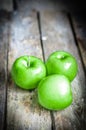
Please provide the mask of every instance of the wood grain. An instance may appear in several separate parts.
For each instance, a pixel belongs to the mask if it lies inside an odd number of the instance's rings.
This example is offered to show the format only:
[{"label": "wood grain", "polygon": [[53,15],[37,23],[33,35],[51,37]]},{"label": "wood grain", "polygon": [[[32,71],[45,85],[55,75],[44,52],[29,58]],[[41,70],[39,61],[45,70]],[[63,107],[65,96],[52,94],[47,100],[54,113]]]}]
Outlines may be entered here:
[{"label": "wood grain", "polygon": [[40,12],[46,10],[55,10],[53,11],[58,10],[63,10],[67,9],[65,5],[64,7],[64,3],[66,3],[60,0],[59,2],[59,0],[57,1],[53,0],[55,1],[49,0],[30,0],[32,1],[28,0],[20,0],[22,1],[18,0],[17,1],[18,9],[23,11],[25,9],[32,10],[36,10]]},{"label": "wood grain", "polygon": [[[75,32],[77,41],[80,51],[83,62],[86,70],[86,33],[85,30],[86,30],[85,20],[83,19],[83,17],[80,17],[80,18],[78,16],[71,16],[71,18]],[[82,20],[79,19],[82,18]],[[83,21],[82,21],[83,20]]]},{"label": "wood grain", "polygon": [[78,63],[78,73],[76,77],[72,83],[71,82],[72,86],[73,96],[73,101],[72,105],[65,109],[61,111],[56,111],[52,114],[54,114],[55,126],[55,128],[53,129],[60,130],[75,130],[80,129],[78,130],[84,129],[83,122],[84,119],[85,121],[84,115],[84,111],[83,111],[85,103],[84,101],[86,96],[85,91],[86,93],[85,85],[86,85],[85,81],[85,77],[81,61],[78,51],[71,29],[70,24],[68,18],[66,14],[62,12],[47,12],[45,11],[40,13],[41,29],[42,34],[43,50],[44,48],[45,61],[46,61],[49,55],[53,52],[58,50],[62,50],[67,51],[75,56],[76,59]]},{"label": "wood grain", "polygon": [[5,125],[4,123],[5,123],[6,105],[6,89],[7,85],[6,87],[7,83],[7,54],[8,38],[9,28],[9,24],[7,16],[9,14],[4,15],[6,14],[2,12],[0,12],[0,130],[3,130]]},{"label": "wood grain", "polygon": [[[80,55],[83,63],[84,71],[86,72],[86,34],[85,29],[86,31],[86,26],[85,21],[86,21],[84,16],[82,15],[84,14],[80,15],[80,17],[76,15],[72,16],[71,14],[72,27],[73,25],[75,36],[76,36],[77,44],[77,45],[79,48]],[[86,129],[86,94],[83,95],[85,95],[85,102],[84,107],[85,105],[83,112],[84,110],[84,116],[85,120],[83,120],[84,129]],[[86,77],[86,73],[85,74]],[[85,90],[84,94],[85,92],[86,92]]]},{"label": "wood grain", "polygon": [[37,94],[36,90],[30,91],[26,91],[19,88],[15,85],[11,78],[10,73],[12,65],[15,59],[22,55],[33,55],[38,57],[42,59],[42,51],[40,41],[39,31],[38,29],[37,16],[36,12],[30,12],[26,10],[25,11],[16,13],[13,14],[11,22],[11,27],[9,41],[10,41],[9,44],[8,63],[9,79],[8,84],[8,88],[7,97],[8,95],[7,102],[7,130],[14,130],[12,129],[19,130],[50,130],[51,128],[51,121],[50,112],[42,108],[41,107],[38,103]]}]

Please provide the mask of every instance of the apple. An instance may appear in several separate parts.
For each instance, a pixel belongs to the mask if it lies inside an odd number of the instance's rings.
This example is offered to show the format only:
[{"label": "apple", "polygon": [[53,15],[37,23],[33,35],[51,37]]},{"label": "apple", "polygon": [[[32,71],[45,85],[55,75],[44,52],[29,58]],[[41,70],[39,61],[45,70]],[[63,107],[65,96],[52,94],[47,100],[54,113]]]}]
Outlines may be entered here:
[{"label": "apple", "polygon": [[68,77],[71,82],[76,76],[78,71],[78,65],[76,60],[74,56],[71,54],[65,51],[56,51],[52,53],[48,58],[45,64],[46,64],[47,73],[48,75],[55,74],[62,74]]},{"label": "apple", "polygon": [[16,84],[17,85],[22,88],[25,89],[32,89],[37,87],[37,85],[41,79],[45,77],[46,75],[46,69],[45,65],[42,60],[34,56],[30,56],[24,55],[26,56],[22,56],[16,59],[13,64],[12,66],[11,73],[13,79]]},{"label": "apple", "polygon": [[41,80],[38,86],[38,101],[40,105],[47,109],[52,110],[61,110],[69,106],[72,102],[73,98],[72,93],[71,84],[69,80],[66,76],[58,74],[56,74],[48,76]]}]

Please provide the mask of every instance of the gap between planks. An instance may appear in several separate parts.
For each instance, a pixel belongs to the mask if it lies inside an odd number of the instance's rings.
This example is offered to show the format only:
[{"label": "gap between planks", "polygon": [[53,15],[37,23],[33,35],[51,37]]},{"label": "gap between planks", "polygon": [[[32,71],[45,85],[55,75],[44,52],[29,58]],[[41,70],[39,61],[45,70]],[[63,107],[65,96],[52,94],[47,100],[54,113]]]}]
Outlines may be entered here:
[{"label": "gap between planks", "polygon": [[[79,51],[80,56],[84,70],[85,80],[85,85],[86,83],[86,46],[85,42],[86,44],[85,32],[86,31],[84,31],[86,27],[84,23],[80,21],[84,21],[80,19],[78,15],[78,20],[76,15],[74,16],[71,15],[70,18],[71,25],[75,36],[75,41],[77,38],[77,41],[76,41]],[[86,106],[85,108],[86,104],[86,99],[85,101],[86,97],[86,87],[84,90],[84,108],[83,109],[84,117],[85,121],[84,119],[82,123],[83,124],[83,128],[86,129],[86,113],[85,115],[86,111]]]},{"label": "gap between planks", "polygon": [[[76,111],[73,110],[75,109],[79,107],[80,107],[80,111],[81,113],[81,106],[78,106],[76,105],[81,101],[81,105],[83,104],[83,100],[81,100],[80,101],[80,96],[83,98],[82,95],[81,87],[82,85],[84,90],[84,85],[83,87],[84,81],[84,76],[83,71],[82,64],[80,60],[73,36],[72,31],[71,33],[71,28],[68,21],[68,17],[63,13],[58,13],[52,12],[54,13],[49,12],[40,14],[40,25],[41,32],[39,40],[40,42],[40,38],[42,40],[42,44],[44,52],[45,59],[47,59],[48,55],[52,52],[59,49],[63,49],[70,52],[75,55],[80,65],[79,64],[79,68],[80,66],[79,74],[73,83],[77,88],[74,88],[75,92],[74,93],[76,99],[74,99],[76,103],[76,104],[74,102],[72,106],[65,110],[60,112],[57,112],[53,113],[53,114],[55,121],[55,125],[53,128],[54,130],[54,128],[58,130],[59,128],[64,129],[65,129],[65,127],[72,129],[72,127],[76,130],[78,127],[81,128],[79,127],[81,126],[77,126],[77,123],[80,118],[78,119],[77,114],[83,114]],[[24,20],[22,19],[24,14],[22,12],[22,16],[21,14],[18,16],[14,16],[14,18],[11,25],[13,30],[12,30],[14,34],[11,39],[10,41],[10,45],[9,60],[9,71],[11,67],[10,64],[11,63],[12,63],[16,57],[22,54],[27,53],[28,53],[28,52],[24,46],[24,48],[23,47],[20,43],[21,43],[21,38],[19,39],[17,39],[16,33],[14,29],[17,25],[15,24],[21,24],[18,22]],[[26,127],[26,124],[23,124],[21,129],[21,124],[16,124],[16,121],[18,121],[15,116],[15,112],[19,112],[19,109],[16,103],[16,101],[22,100],[16,92],[18,92],[20,95],[23,94],[23,91],[15,87],[11,80],[10,82],[12,86],[9,87],[9,90],[8,93],[9,94],[12,88],[10,88],[11,87],[13,87],[13,92],[11,93],[15,95],[8,95],[8,101],[10,100],[10,103],[12,103],[11,99],[14,100],[15,105],[14,108],[14,114],[12,118],[8,118],[8,130],[10,130],[10,128],[16,128],[16,130],[19,128],[22,130]],[[18,47],[16,51],[16,46],[18,45],[22,46],[20,51],[17,54],[18,49]],[[9,107],[10,107],[8,103],[8,117],[12,115],[10,115]],[[27,24],[29,17],[24,18]],[[47,128],[51,129],[51,124],[50,122]],[[79,90],[79,91],[81,95],[75,95],[77,94],[77,90]],[[29,46],[27,42],[27,37],[26,39],[27,47]],[[18,43],[15,45],[14,45],[14,41]],[[39,55],[36,51],[35,54],[35,55]],[[81,78],[82,80],[80,83],[79,79]],[[75,113],[73,112],[76,112],[76,118],[74,115]],[[37,109],[40,109],[36,104]],[[29,53],[31,54],[33,53],[33,51]],[[78,102],[77,100],[78,96],[79,96]],[[24,43],[26,41],[23,41],[23,45]],[[33,96],[33,94],[29,94],[32,96]],[[21,33],[22,37],[24,36]],[[26,25],[22,25],[25,26],[26,29]],[[80,71],[81,72],[83,73],[80,74]],[[70,114],[70,118],[69,116],[68,114]],[[32,126],[30,127],[33,127],[33,123]],[[28,128],[26,129],[29,129],[29,125]],[[26,14],[28,14],[27,11]],[[20,26],[19,29],[21,29]],[[23,52],[22,52],[23,50],[25,51]],[[82,78],[80,77],[83,77],[83,80]],[[13,109],[11,108],[10,108],[11,110]],[[46,118],[48,117],[46,116],[45,116]],[[76,122],[76,123],[74,122],[75,120]],[[73,124],[75,126],[72,126]],[[33,14],[32,17],[34,16]],[[19,19],[17,18],[20,17]],[[16,19],[17,21],[14,20]],[[41,54],[42,56],[42,51]],[[79,84],[79,89],[78,87]],[[12,96],[14,97],[9,97]],[[43,109],[39,110],[40,111]],[[18,29],[17,31],[19,31]],[[25,93],[27,93],[26,91]],[[11,105],[13,104],[9,104]],[[10,106],[12,107],[14,106]],[[24,109],[23,107],[22,109]],[[79,124],[80,125],[80,121]],[[50,128],[49,126],[50,124]],[[20,41],[17,41],[18,40]],[[69,44],[70,43],[72,44]],[[15,55],[16,53],[16,56]],[[11,55],[13,56],[10,56]],[[47,112],[46,113],[47,115]],[[50,118],[49,119],[50,121]],[[28,123],[27,124],[28,126]],[[25,50],[24,49],[25,48]]]},{"label": "gap between planks", "polygon": [[[41,47],[42,49],[43,59],[45,63],[45,57],[43,45],[42,32],[41,25],[41,21],[40,12],[37,12],[38,24],[40,36]],[[57,129],[55,127],[55,122],[54,118],[53,113],[51,110],[50,112],[52,123],[51,129],[53,130]]]},{"label": "gap between planks", "polygon": [[8,52],[8,48],[9,38],[8,40],[9,34],[9,20],[10,14],[5,11],[0,11],[0,62],[1,60],[0,67],[0,130],[2,130],[6,129],[6,111],[7,95],[7,60]]},{"label": "gap between planks", "polygon": [[25,91],[17,87],[13,82],[10,76],[10,72],[11,70],[12,64],[16,58],[22,55],[33,55],[43,59],[42,55],[42,51],[40,41],[39,31],[38,27],[37,18],[37,13],[33,11],[34,12],[29,12],[26,10],[23,12],[16,12],[12,17],[11,25],[10,38],[9,44],[8,61],[8,69],[9,75],[7,97],[8,95],[7,102],[7,130],[15,129],[17,130],[21,129],[22,130],[28,129],[29,130],[39,130],[41,129],[50,130],[52,125],[50,114],[50,112],[44,109],[40,106],[39,105],[37,99],[37,94],[36,90],[29,92],[30,91]]},{"label": "gap between planks", "polygon": [[69,129],[70,130],[74,129],[75,130],[80,129],[78,130],[84,129],[83,122],[83,120],[85,120],[84,116],[85,100],[85,95],[86,97],[85,90],[85,85],[86,85],[85,81],[85,77],[83,68],[81,60],[79,54],[78,49],[75,42],[76,42],[74,38],[73,31],[72,33],[70,22],[68,17],[66,13],[60,12],[49,12],[43,11],[45,12],[41,12],[40,16],[42,37],[43,43],[43,47],[44,51],[45,59],[46,60],[50,54],[51,53],[57,50],[64,50],[69,52],[75,56],[77,60],[79,68],[77,77],[76,77],[72,83],[73,99],[74,97],[72,105],[70,106],[66,109],[62,111],[54,112],[53,111],[55,122],[55,126],[56,130],[62,129],[63,130]]},{"label": "gap between planks", "polygon": [[78,26],[79,22],[80,21],[75,21],[77,20],[73,17],[75,16],[70,15],[69,13],[68,16],[71,27],[75,41],[76,44],[78,49],[79,55],[81,59],[83,65],[84,71],[85,73],[86,69],[86,48],[85,41],[86,41],[82,34],[82,31],[80,34],[80,28],[78,27],[79,25]]}]

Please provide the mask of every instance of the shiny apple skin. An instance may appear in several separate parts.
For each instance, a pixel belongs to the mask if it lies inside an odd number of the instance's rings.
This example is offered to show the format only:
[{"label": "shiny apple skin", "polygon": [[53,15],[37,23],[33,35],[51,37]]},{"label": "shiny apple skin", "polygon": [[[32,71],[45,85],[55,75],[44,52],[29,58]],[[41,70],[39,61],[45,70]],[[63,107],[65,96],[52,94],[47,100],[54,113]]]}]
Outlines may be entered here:
[{"label": "shiny apple skin", "polygon": [[72,80],[76,77],[78,70],[78,64],[74,56],[71,54],[65,51],[56,51],[52,53],[48,58],[46,62],[47,74],[47,75],[56,74],[62,74],[68,77],[70,81],[74,81]]},{"label": "shiny apple skin", "polygon": [[53,74],[55,75],[48,76],[43,79],[39,84],[38,89],[38,100],[40,105],[45,108],[51,110],[60,110],[64,109],[69,106],[70,106],[73,100],[72,91],[71,84],[69,80],[66,76],[57,74]]},{"label": "shiny apple skin", "polygon": [[46,75],[46,68],[42,60],[34,56],[28,56],[24,55],[26,56],[22,56],[16,59],[13,64],[12,66],[11,73],[13,79],[17,86],[18,86],[24,89],[33,89],[37,87],[37,85],[41,79],[43,79]]}]

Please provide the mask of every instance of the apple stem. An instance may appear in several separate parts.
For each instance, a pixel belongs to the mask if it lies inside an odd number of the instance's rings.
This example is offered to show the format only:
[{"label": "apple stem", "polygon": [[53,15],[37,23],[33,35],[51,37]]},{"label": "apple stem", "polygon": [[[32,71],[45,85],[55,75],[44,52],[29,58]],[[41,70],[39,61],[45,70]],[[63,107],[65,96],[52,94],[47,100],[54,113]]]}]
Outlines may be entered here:
[{"label": "apple stem", "polygon": [[30,55],[28,58],[27,66],[31,67],[30,66]]}]

